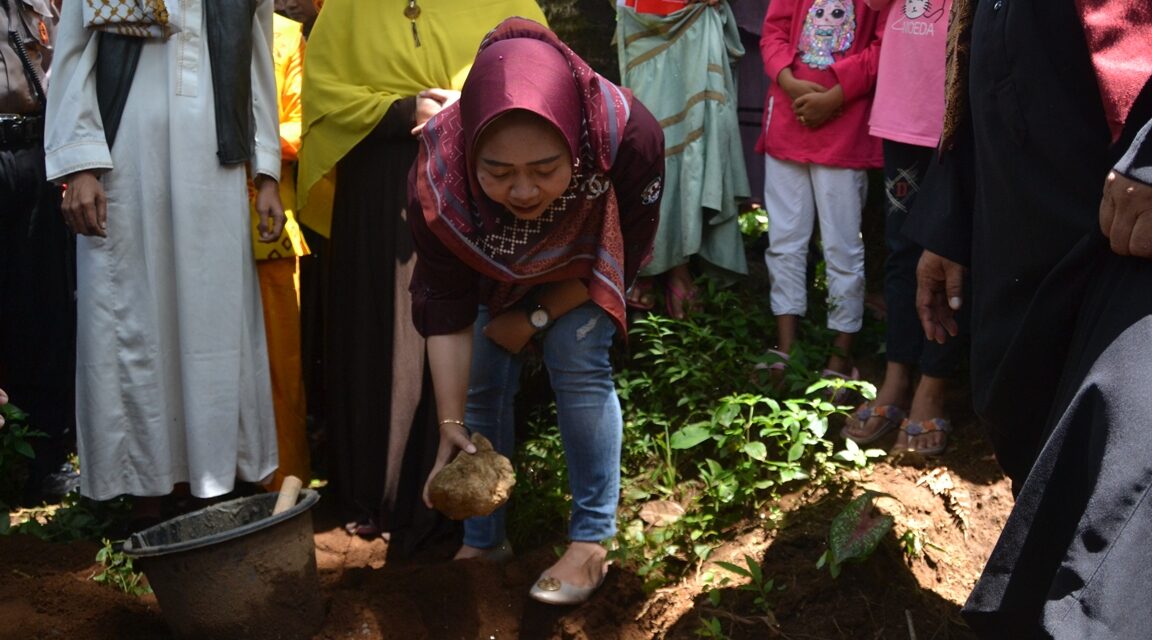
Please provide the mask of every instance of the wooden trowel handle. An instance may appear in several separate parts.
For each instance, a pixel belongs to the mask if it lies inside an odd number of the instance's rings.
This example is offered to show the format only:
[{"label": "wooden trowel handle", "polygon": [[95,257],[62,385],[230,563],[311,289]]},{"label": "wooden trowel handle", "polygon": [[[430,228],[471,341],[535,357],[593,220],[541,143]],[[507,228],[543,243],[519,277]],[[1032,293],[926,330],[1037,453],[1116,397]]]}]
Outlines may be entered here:
[{"label": "wooden trowel handle", "polygon": [[290,475],[285,477],[282,483],[278,497],[273,510],[272,515],[276,515],[289,509],[296,504],[299,492],[302,486],[301,480],[295,476]]}]

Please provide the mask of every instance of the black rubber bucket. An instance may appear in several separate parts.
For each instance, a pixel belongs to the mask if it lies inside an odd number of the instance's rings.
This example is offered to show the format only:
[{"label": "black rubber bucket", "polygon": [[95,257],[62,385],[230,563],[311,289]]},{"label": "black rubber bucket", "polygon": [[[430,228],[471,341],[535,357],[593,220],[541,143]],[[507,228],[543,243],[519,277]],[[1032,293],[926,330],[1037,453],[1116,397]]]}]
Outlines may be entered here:
[{"label": "black rubber bucket", "polygon": [[165,620],[177,638],[189,640],[289,640],[310,638],[320,630],[325,615],[317,575],[311,509],[320,497],[315,491],[304,489],[295,505],[280,514],[272,515],[278,493],[268,493],[225,502],[178,517],[131,535],[123,550],[145,574],[155,594]]}]

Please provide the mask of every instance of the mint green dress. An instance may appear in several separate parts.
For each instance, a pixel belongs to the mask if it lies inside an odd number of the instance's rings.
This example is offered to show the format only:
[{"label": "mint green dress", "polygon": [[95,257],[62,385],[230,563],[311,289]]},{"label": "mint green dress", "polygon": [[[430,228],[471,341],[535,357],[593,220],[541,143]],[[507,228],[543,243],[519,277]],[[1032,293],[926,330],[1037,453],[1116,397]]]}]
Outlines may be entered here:
[{"label": "mint green dress", "polygon": [[726,0],[712,7],[695,3],[670,15],[641,14],[628,7],[618,5],[617,42],[622,82],[658,119],[665,133],[666,161],[664,194],[652,259],[640,275],[657,275],[698,256],[705,271],[725,282],[748,272],[738,221],[739,203],[751,195],[738,124],[734,64],[744,53],[734,15]]}]

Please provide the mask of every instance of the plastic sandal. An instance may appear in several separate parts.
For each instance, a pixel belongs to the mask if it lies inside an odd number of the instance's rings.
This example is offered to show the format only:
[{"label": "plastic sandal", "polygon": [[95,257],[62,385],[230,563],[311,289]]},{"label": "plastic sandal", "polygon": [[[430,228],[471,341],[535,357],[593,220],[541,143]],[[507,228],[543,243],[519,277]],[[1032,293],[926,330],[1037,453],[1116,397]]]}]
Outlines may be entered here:
[{"label": "plastic sandal", "polygon": [[950,433],[952,429],[951,423],[947,420],[942,418],[933,418],[923,421],[914,421],[904,420],[899,429],[910,437],[924,435],[935,432],[944,434],[940,444],[935,447],[924,449],[914,449],[910,447],[899,452],[902,453],[914,453],[926,456],[939,456],[947,447]]},{"label": "plastic sandal", "polygon": [[[843,438],[851,440],[860,445],[870,444],[878,440],[905,422],[907,413],[899,407],[890,404],[871,407],[865,404],[860,406],[846,422],[840,433]],[[863,426],[873,417],[880,417],[883,421],[879,429],[867,436],[853,436],[848,429],[853,426],[853,421],[858,425]]]},{"label": "plastic sandal", "polygon": [[766,355],[778,358],[773,362],[757,362],[753,368],[757,371],[762,371],[766,370],[774,372],[782,371],[787,368],[790,357],[788,353],[775,349],[769,349]]},{"label": "plastic sandal", "polygon": [[769,349],[762,358],[766,361],[755,362],[749,380],[756,385],[777,387],[784,381],[784,372],[789,365],[789,354],[776,349]]}]

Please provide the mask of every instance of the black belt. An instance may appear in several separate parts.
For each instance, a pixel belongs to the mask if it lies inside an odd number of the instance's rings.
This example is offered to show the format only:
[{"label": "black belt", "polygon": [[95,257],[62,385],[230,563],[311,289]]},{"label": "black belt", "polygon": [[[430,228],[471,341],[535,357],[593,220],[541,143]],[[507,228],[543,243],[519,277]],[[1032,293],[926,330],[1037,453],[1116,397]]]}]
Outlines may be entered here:
[{"label": "black belt", "polygon": [[23,149],[42,143],[44,131],[44,116],[38,115],[0,114],[0,149],[9,150]]}]

